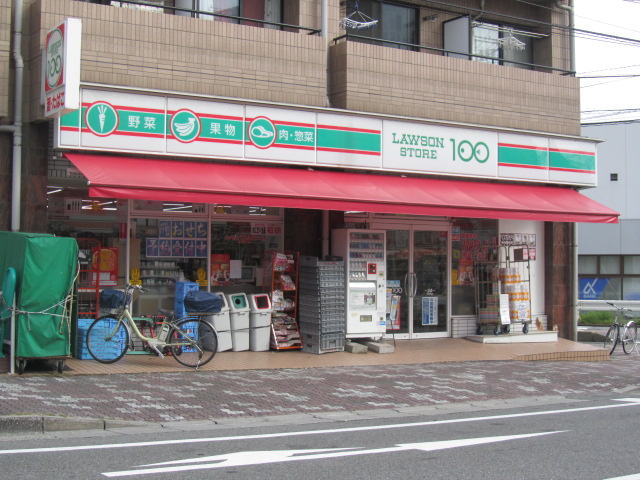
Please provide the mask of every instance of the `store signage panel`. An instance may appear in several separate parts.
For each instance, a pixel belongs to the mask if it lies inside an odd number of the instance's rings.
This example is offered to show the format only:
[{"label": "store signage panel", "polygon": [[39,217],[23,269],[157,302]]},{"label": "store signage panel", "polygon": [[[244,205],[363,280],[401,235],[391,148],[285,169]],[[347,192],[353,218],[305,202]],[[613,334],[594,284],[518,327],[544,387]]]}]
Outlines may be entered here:
[{"label": "store signage panel", "polygon": [[165,97],[83,90],[82,95],[82,106],[80,110],[64,116],[60,119],[59,136],[60,146],[105,150],[115,150],[138,151],[142,153],[165,153]]},{"label": "store signage panel", "polygon": [[596,185],[597,180],[596,175],[596,144],[567,139],[549,139],[549,167],[550,171],[549,178],[551,182],[573,184]]},{"label": "store signage panel", "polygon": [[383,124],[383,169],[419,172],[440,173],[470,176],[497,177],[498,132],[492,132],[451,127],[385,120]]},{"label": "store signage panel", "polygon": [[317,164],[322,165],[363,167],[375,169],[382,169],[382,147],[381,143],[382,125],[382,120],[363,117],[322,113],[317,113]]},{"label": "store signage panel", "polygon": [[218,156],[243,158],[244,128],[244,109],[242,105],[174,98],[167,98],[167,129],[166,152],[170,153],[203,156],[210,156],[214,152]]},{"label": "store signage panel", "polygon": [[245,158],[304,164],[315,164],[316,130],[316,114],[313,112],[251,106],[246,106],[246,125]]},{"label": "store signage panel", "polygon": [[549,181],[549,142],[547,138],[543,137],[538,137],[516,134],[500,133],[498,147],[498,174],[500,178],[527,179],[536,181]]},{"label": "store signage panel", "polygon": [[80,84],[81,40],[82,20],[75,18],[67,18],[66,20],[49,31],[46,35],[42,66],[42,98],[44,105],[44,117],[56,117],[79,108]]},{"label": "store signage panel", "polygon": [[82,89],[81,109],[56,119],[56,148],[199,157],[211,159],[216,158],[312,166],[351,167],[391,172],[412,172],[420,174],[436,174],[582,185],[595,185],[595,141],[548,137],[406,121],[374,118],[370,116],[236,104],[156,95],[146,95],[99,90]]}]

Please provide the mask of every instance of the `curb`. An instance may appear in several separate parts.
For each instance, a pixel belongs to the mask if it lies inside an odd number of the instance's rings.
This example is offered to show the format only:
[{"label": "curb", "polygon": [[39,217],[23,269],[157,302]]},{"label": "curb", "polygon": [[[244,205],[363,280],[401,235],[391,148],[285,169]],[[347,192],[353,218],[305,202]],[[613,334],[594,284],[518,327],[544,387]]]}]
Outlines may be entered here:
[{"label": "curb", "polygon": [[542,397],[520,397],[509,399],[496,399],[463,403],[451,403],[439,405],[427,405],[410,407],[332,412],[297,413],[289,415],[261,416],[242,418],[225,417],[190,421],[160,422],[159,423],[134,421],[30,415],[0,416],[0,434],[30,433],[35,434],[56,433],[76,431],[109,431],[123,433],[132,433],[141,432],[143,428],[155,430],[162,429],[178,431],[218,428],[254,428],[260,425],[277,425],[322,423],[328,421],[347,421],[380,418],[394,418],[421,415],[436,415],[501,408],[515,408],[520,405],[570,403],[578,400],[561,396],[544,396]]},{"label": "curb", "polygon": [[592,331],[578,331],[577,341],[583,343],[600,343],[604,342],[604,335],[600,333]]},{"label": "curb", "polygon": [[149,426],[150,424],[145,422],[141,422],[117,420],[111,420],[71,417],[40,416],[36,415],[0,416],[0,432],[5,433],[45,433],[84,430],[103,430],[117,428],[136,427]]}]

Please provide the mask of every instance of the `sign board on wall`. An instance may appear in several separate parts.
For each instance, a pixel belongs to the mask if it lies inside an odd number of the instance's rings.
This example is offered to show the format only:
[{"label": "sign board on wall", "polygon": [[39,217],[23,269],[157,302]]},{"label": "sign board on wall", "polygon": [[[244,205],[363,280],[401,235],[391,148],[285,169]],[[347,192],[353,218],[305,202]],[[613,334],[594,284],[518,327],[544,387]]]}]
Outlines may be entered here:
[{"label": "sign board on wall", "polygon": [[58,116],[80,108],[80,70],[81,48],[81,19],[69,18],[62,23],[53,28],[47,33],[43,55],[42,76],[42,87],[45,117]]},{"label": "sign board on wall", "polygon": [[385,172],[399,172],[592,186],[596,184],[596,141],[584,139],[555,138],[471,127],[453,126],[406,120],[300,109],[230,103],[173,97],[166,95],[147,95],[87,89],[82,89],[81,108],[60,118],[56,130],[56,148],[78,149],[223,159],[344,168],[363,168]]}]

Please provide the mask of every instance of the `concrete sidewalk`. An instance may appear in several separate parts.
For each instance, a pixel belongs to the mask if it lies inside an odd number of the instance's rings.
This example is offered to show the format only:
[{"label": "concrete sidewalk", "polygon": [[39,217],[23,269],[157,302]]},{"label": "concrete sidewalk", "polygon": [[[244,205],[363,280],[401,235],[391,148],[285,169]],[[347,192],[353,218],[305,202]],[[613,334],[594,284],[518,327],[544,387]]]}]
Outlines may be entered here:
[{"label": "concrete sidewalk", "polygon": [[526,409],[534,404],[559,402],[594,394],[631,395],[640,388],[640,356],[634,352],[628,356],[616,351],[609,362],[567,362],[475,361],[355,366],[349,368],[331,367],[220,371],[192,371],[103,375],[61,375],[47,374],[16,376],[0,375],[0,432],[58,432],[81,429],[127,432],[131,426],[140,427],[186,429],[249,425],[256,421],[309,423],[338,418],[382,417],[462,409],[475,409],[511,405]]}]

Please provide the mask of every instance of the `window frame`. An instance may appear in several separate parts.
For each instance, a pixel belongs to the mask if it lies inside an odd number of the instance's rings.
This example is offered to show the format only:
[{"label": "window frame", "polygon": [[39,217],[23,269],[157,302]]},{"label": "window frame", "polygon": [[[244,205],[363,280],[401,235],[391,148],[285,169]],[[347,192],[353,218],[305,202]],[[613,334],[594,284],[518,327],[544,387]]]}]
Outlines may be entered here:
[{"label": "window frame", "polygon": [[[635,279],[640,281],[640,271],[637,273],[626,272],[625,267],[626,260],[636,257],[640,260],[640,255],[614,255],[608,254],[590,255],[579,255],[578,260],[578,276],[579,280],[590,279],[606,279],[614,282],[618,282],[619,286],[617,298],[608,298],[606,299],[619,301],[630,300],[635,300],[632,298],[627,298],[631,295],[637,295],[640,301],[640,292],[625,292],[625,280]],[[586,257],[596,258],[596,268],[595,272],[589,273],[580,273],[580,261]],[[617,258],[618,273],[607,273],[604,260],[613,258]]]},{"label": "window frame", "polygon": [[[359,10],[365,14],[379,21],[375,28],[380,28],[380,32],[381,36],[369,36],[366,31],[349,28],[346,29],[347,35],[355,35],[358,37],[367,37],[354,39],[359,42],[370,44],[381,44],[388,47],[415,51],[419,50],[420,34],[420,8],[415,5],[406,4],[401,2],[382,0],[364,0],[365,4],[365,9],[359,7]],[[413,32],[409,32],[412,38],[407,42],[401,42],[384,37],[384,5],[404,8],[408,11],[413,11]],[[369,5],[373,6],[375,3],[378,7],[380,12],[380,18],[376,18],[372,12],[374,9],[367,9]],[[346,2],[346,15],[350,15],[355,5],[350,2]]]},{"label": "window frame", "polygon": [[[471,27],[470,44],[472,57],[475,61],[497,65],[514,67],[529,70],[533,70],[534,59],[535,37],[517,33],[523,31],[512,25],[485,21],[481,22],[472,22],[470,26]],[[476,47],[474,31],[483,28],[487,30],[497,31],[496,42],[511,35],[526,44],[524,51],[529,53],[526,59],[505,58],[506,49],[498,44],[496,46],[497,56],[491,56],[485,55],[476,51]]]}]

